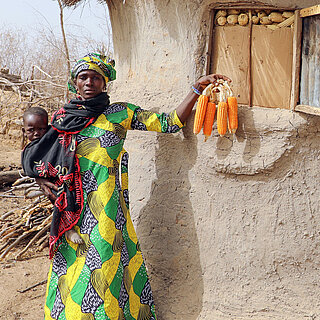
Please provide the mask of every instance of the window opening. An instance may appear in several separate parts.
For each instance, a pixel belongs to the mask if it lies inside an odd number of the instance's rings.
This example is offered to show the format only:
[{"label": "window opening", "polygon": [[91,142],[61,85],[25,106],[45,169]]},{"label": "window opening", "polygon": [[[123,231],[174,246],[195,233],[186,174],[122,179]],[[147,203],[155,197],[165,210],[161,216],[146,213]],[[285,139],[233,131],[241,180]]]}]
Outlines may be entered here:
[{"label": "window opening", "polygon": [[220,9],[213,12],[213,35],[209,73],[229,74],[233,81],[233,90],[238,96],[239,104],[251,106],[290,108],[292,78],[294,25],[295,17],[294,10],[268,8],[260,9],[250,8],[238,9]]}]

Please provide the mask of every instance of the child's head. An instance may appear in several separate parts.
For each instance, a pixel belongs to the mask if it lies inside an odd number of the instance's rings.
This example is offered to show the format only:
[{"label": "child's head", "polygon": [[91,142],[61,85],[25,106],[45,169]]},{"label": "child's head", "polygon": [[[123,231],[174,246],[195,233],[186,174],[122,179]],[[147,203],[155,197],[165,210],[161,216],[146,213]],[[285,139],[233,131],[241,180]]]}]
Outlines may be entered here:
[{"label": "child's head", "polygon": [[22,130],[24,135],[31,141],[41,138],[47,131],[48,129],[48,115],[45,109],[44,109],[40,107],[31,107],[24,112],[23,117],[23,126]]}]

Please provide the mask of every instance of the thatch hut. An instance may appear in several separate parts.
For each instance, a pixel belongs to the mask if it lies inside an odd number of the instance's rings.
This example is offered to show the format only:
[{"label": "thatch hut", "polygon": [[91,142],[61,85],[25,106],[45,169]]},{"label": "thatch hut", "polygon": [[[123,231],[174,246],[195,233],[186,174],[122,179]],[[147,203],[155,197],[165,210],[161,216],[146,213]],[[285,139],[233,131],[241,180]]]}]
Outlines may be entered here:
[{"label": "thatch hut", "polygon": [[[320,256],[319,250],[320,228],[319,212],[320,182],[320,148],[318,135],[320,126],[319,111],[319,14],[319,6],[303,11],[299,9],[316,5],[317,0],[266,0],[262,1],[168,0],[107,0],[112,26],[114,49],[118,78],[111,92],[111,100],[126,100],[152,110],[168,111],[177,105],[200,75],[210,72],[224,73],[233,79],[233,88],[239,99],[239,128],[235,136],[219,137],[215,127],[212,137],[205,143],[202,134],[194,136],[192,132],[192,118],[181,133],[174,135],[147,134],[136,132],[130,132],[126,148],[130,154],[131,210],[148,268],[160,319],[313,319],[320,315],[318,276]],[[245,25],[229,22],[224,25],[217,22],[217,10],[232,10],[248,15],[251,20]],[[273,12],[281,13],[283,19],[263,25],[260,18]],[[277,25],[291,17],[291,22],[281,28]],[[249,22],[262,11],[257,24]],[[78,2],[69,0],[65,4],[72,5]],[[232,13],[226,11],[226,18]]]}]

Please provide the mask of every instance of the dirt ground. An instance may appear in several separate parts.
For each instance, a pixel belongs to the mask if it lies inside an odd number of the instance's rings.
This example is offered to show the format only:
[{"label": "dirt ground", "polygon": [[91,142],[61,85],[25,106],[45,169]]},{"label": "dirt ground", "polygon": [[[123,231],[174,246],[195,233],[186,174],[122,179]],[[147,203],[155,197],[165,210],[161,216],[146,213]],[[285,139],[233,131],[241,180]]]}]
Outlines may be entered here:
[{"label": "dirt ground", "polygon": [[[43,306],[44,302],[47,276],[50,261],[48,257],[48,247],[41,251],[37,251],[34,247],[25,253],[22,261],[15,261],[14,255],[21,247],[12,250],[4,260],[0,261],[0,319],[7,320],[34,320],[43,319]],[[7,137],[0,136],[0,143],[1,152],[0,163],[0,167],[1,171],[20,168],[20,144],[19,139],[6,136]],[[0,215],[13,209],[25,202],[24,198],[10,198],[0,197]],[[0,191],[0,196],[5,190],[3,187]]]}]

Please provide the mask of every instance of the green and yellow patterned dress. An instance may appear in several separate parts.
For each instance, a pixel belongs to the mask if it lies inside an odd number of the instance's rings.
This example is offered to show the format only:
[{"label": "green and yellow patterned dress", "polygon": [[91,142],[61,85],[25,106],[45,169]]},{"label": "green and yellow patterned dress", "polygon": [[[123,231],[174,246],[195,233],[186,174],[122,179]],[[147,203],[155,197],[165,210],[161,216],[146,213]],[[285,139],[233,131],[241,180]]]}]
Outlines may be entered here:
[{"label": "green and yellow patterned dress", "polygon": [[81,216],[75,228],[84,240],[84,244],[78,245],[73,243],[63,237],[62,243],[53,257],[49,272],[46,296],[45,311],[45,319],[70,320],[103,320],[107,319],[116,320],[141,320],[156,319],[153,297],[138,240],[129,214],[128,181],[128,155],[123,146],[127,130],[134,129],[169,133],[178,131],[182,125],[175,111],[169,114],[158,114],[143,110],[139,107],[128,103],[115,103],[110,105],[104,113],[99,116],[95,122],[80,132],[77,136],[77,149],[76,154],[79,160],[84,194],[84,204]]}]

